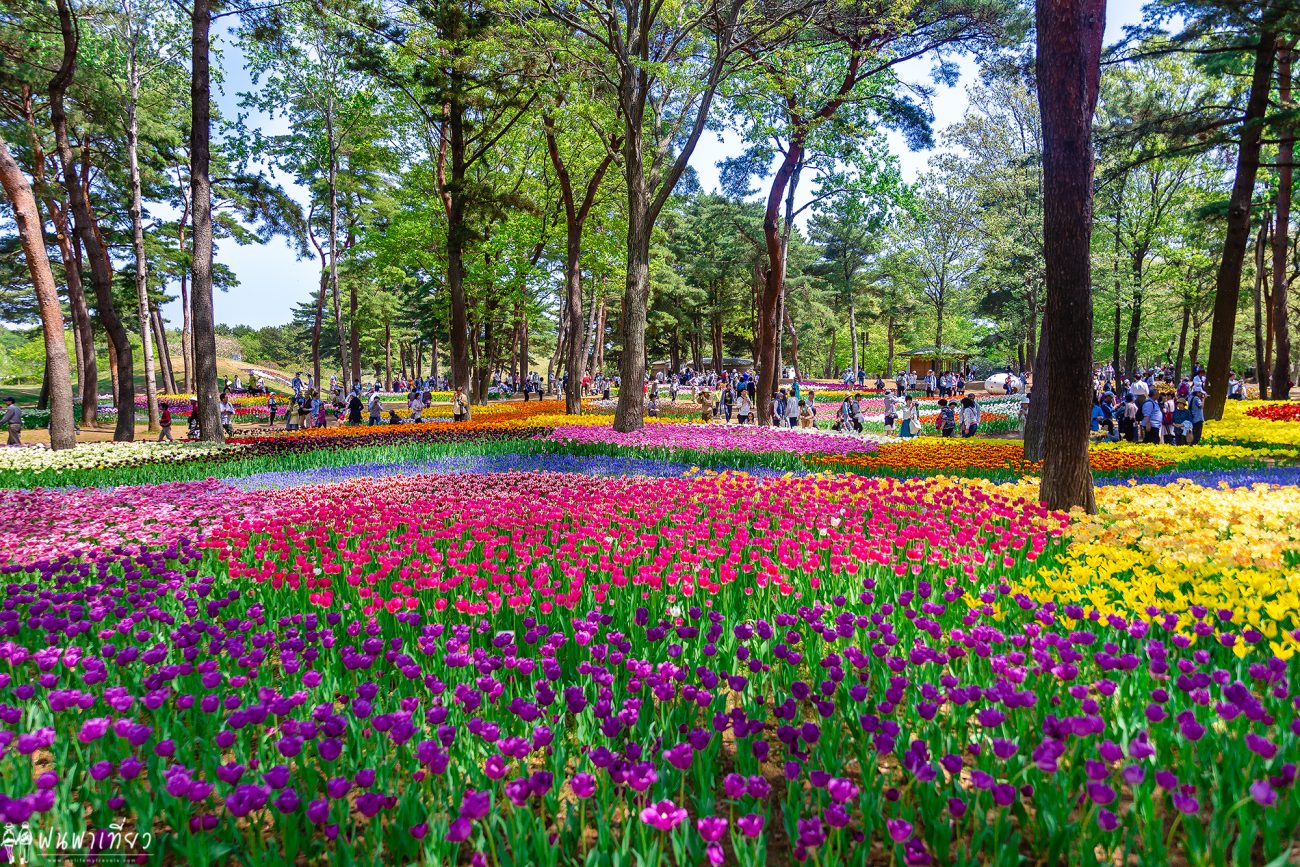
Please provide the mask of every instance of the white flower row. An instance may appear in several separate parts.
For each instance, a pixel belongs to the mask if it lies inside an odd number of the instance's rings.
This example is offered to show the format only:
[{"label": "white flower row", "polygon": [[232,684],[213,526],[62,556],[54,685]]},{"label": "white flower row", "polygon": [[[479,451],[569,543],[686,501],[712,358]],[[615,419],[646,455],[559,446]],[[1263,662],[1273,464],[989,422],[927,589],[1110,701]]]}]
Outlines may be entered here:
[{"label": "white flower row", "polygon": [[145,461],[156,462],[182,462],[219,451],[241,447],[206,443],[111,442],[81,444],[71,449],[55,451],[42,446],[0,449],[0,471],[21,471],[36,472],[48,470],[60,471],[105,468],[137,464]]}]

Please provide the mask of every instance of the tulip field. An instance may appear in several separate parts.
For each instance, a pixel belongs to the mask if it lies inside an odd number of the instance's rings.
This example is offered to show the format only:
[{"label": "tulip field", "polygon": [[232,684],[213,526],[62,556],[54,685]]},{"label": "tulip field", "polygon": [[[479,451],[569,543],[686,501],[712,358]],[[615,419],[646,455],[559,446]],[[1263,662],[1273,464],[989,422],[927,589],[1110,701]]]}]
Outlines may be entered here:
[{"label": "tulip field", "polygon": [[0,452],[0,813],[6,858],[29,863],[571,865],[1284,865],[1300,862],[1300,417],[1289,404],[1233,403],[1197,446],[1095,445],[1098,515],[1053,513],[1036,502],[1036,471],[1015,440],[918,438],[727,426],[667,414],[634,434],[616,434],[602,408],[570,418],[556,402],[494,401],[470,421],[253,433],[219,445],[132,443]]}]

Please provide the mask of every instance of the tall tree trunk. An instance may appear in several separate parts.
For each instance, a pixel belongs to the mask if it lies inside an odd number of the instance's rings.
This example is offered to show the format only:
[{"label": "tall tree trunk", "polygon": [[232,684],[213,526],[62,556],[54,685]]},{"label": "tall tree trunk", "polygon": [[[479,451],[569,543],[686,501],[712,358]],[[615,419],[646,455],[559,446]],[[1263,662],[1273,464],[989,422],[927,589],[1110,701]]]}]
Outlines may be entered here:
[{"label": "tall tree trunk", "polygon": [[326,295],[328,291],[328,272],[322,260],[322,265],[316,310],[313,321],[312,336],[312,359],[313,363],[314,389],[319,393],[321,385],[322,369],[320,348]]},{"label": "tall tree trunk", "polygon": [[519,376],[521,381],[528,376],[528,313],[524,312],[519,318]]},{"label": "tall tree trunk", "polygon": [[594,374],[595,339],[596,325],[601,287],[593,279],[590,302],[588,306],[588,319],[584,331],[583,354],[583,375]]},{"label": "tall tree trunk", "polygon": [[595,370],[603,372],[605,359],[604,354],[605,332],[607,313],[607,304],[606,299],[602,293],[599,301],[596,322],[595,341],[593,349],[594,366]]},{"label": "tall tree trunk", "polygon": [[334,132],[333,99],[328,97],[324,118],[326,127],[328,158],[327,179],[330,231],[328,247],[329,251],[329,279],[335,328],[337,335],[340,366],[339,375],[345,390],[349,387],[348,379],[351,371],[349,359],[349,343],[342,319],[338,278],[338,263],[339,249],[338,245],[339,223],[338,186],[338,141]]},{"label": "tall tree trunk", "polygon": [[412,352],[414,359],[414,363],[415,379],[422,382],[424,378],[423,373],[422,341],[416,341],[412,346]]},{"label": "tall tree trunk", "polygon": [[829,348],[824,373],[825,378],[830,379],[835,378],[835,365],[836,345],[837,329],[832,328],[830,335]]},{"label": "tall tree trunk", "polygon": [[0,136],[0,184],[10,202],[24,255],[35,292],[42,325],[46,359],[45,370],[50,410],[50,442],[53,449],[71,449],[76,443],[72,406],[71,377],[65,340],[63,315],[46,249],[43,226],[31,188],[12,156],[4,139]]},{"label": "tall tree trunk", "polygon": [[40,411],[45,411],[49,409],[50,393],[50,362],[47,357],[42,366],[42,384],[38,394],[37,404],[36,408]]},{"label": "tall tree trunk", "polygon": [[1053,510],[1080,507],[1092,514],[1096,508],[1089,458],[1089,436],[1092,390],[1092,293],[1090,263],[1093,193],[1092,122],[1098,96],[1106,0],[1038,0],[1036,11],[1038,53],[1036,61],[1043,140],[1044,257],[1047,294],[1043,343],[1047,343],[1047,409],[1053,423],[1047,427],[1040,499]]},{"label": "tall tree trunk", "polygon": [[856,383],[857,373],[860,367],[859,360],[858,337],[857,337],[855,305],[850,300],[849,307],[849,323],[851,343],[851,371]]},{"label": "tall tree trunk", "polygon": [[92,324],[83,288],[79,243],[69,225],[69,207],[66,202],[59,202],[50,191],[45,179],[46,154],[36,125],[31,87],[24,85],[22,89],[23,109],[29,132],[32,161],[33,194],[36,198],[38,208],[43,199],[52,226],[64,271],[71,317],[78,390],[80,394],[82,423],[92,427],[96,424],[98,376]]},{"label": "tall tree trunk", "polygon": [[710,316],[711,343],[714,371],[718,376],[722,376],[724,371],[724,357],[722,313],[716,309]]},{"label": "tall tree trunk", "polygon": [[[1290,239],[1290,211],[1293,177],[1292,162],[1294,158],[1294,127],[1286,120],[1279,134],[1278,157],[1278,183],[1273,254],[1272,332],[1274,336],[1275,354],[1271,376],[1270,393],[1274,399],[1287,400],[1290,394],[1291,353],[1287,301],[1289,289],[1288,251]],[[1294,110],[1291,101],[1291,75],[1292,45],[1283,43],[1278,52],[1279,103],[1284,110]],[[1261,373],[1261,397],[1263,380]]]},{"label": "tall tree trunk", "polygon": [[124,16],[127,32],[127,92],[126,107],[127,121],[126,132],[131,199],[129,214],[132,226],[132,244],[135,263],[135,278],[149,430],[155,433],[159,428],[159,414],[152,339],[152,321],[148,291],[148,263],[145,251],[142,209],[142,184],[138,150],[138,100],[141,77],[138,54],[139,35],[133,15],[132,0],[124,0]]},{"label": "tall tree trunk", "polygon": [[392,389],[392,356],[391,333],[391,323],[386,320],[384,324],[385,366],[385,377],[383,385],[383,390],[387,391]]},{"label": "tall tree trunk", "polygon": [[1129,375],[1133,372],[1124,370],[1120,353],[1122,318],[1122,309],[1117,278],[1116,283],[1116,292],[1114,310],[1112,347],[1112,362],[1117,379],[1121,376],[1121,372]]},{"label": "tall tree trunk", "polygon": [[[182,271],[179,282],[182,317],[181,345],[183,369],[183,389],[186,394],[194,393],[193,323],[189,289],[189,272]],[[182,199],[182,213],[178,222],[177,251],[183,257],[187,250],[187,230],[192,209],[189,187],[182,184],[180,192]]]},{"label": "tall tree trunk", "polygon": [[153,334],[155,339],[163,380],[162,386],[167,394],[178,394],[176,378],[166,334],[165,322],[158,306],[156,302],[152,306]]},{"label": "tall tree trunk", "polygon": [[357,282],[354,278],[349,285],[349,308],[350,312],[349,333],[349,341],[351,361],[351,377],[352,383],[359,383],[362,379],[358,320],[358,295]]},{"label": "tall tree trunk", "polygon": [[1267,282],[1267,262],[1266,253],[1269,243],[1269,235],[1271,224],[1271,215],[1266,214],[1256,238],[1254,255],[1255,263],[1255,271],[1253,287],[1254,317],[1254,343],[1256,366],[1256,378],[1261,387],[1260,398],[1266,398],[1262,372],[1266,366],[1264,343],[1264,326],[1262,320],[1262,307],[1261,294]]},{"label": "tall tree trunk", "polygon": [[887,345],[886,376],[893,378],[894,374],[895,344],[896,316],[891,312],[887,319]]},{"label": "tall tree trunk", "polygon": [[580,228],[571,221],[567,231],[565,277],[565,337],[567,341],[565,399],[567,414],[581,414],[582,378],[584,342],[579,336],[584,334],[583,309],[580,260]]},{"label": "tall tree trunk", "polygon": [[[450,182],[441,183],[447,216],[446,238],[447,278],[450,300],[450,328],[452,388],[463,387],[469,395],[474,385],[470,380],[469,345],[467,300],[464,284],[464,256],[468,230],[466,225],[465,198],[466,147],[464,125],[466,109],[456,98],[448,104],[446,127],[449,135],[442,137],[450,146],[451,168]],[[453,74],[453,91],[458,80],[457,74]]]},{"label": "tall tree trunk", "polygon": [[1175,382],[1180,382],[1184,367],[1186,343],[1190,324],[1191,312],[1190,304],[1184,299],[1182,319],[1178,341],[1177,357],[1175,365],[1174,378]]},{"label": "tall tree trunk", "polygon": [[111,406],[118,411],[119,423],[122,416],[128,414],[123,412],[119,404],[117,396],[119,392],[119,373],[118,358],[111,340],[106,344],[106,349],[110,378],[110,384]]},{"label": "tall tree trunk", "polygon": [[114,433],[116,441],[130,441],[134,439],[134,390],[132,354],[128,336],[114,305],[112,294],[112,272],[106,249],[102,245],[82,180],[78,173],[69,138],[64,97],[75,71],[79,39],[76,23],[67,0],[56,0],[63,51],[61,65],[50,84],[51,119],[75,230],[88,259],[99,318],[110,343],[110,357],[121,363],[125,374],[118,377],[114,389],[114,399],[120,407]]},{"label": "tall tree trunk", "polygon": [[560,307],[557,317],[557,332],[555,349],[547,361],[546,385],[548,392],[554,390],[556,379],[560,374],[565,365],[565,360],[568,356],[568,349],[570,322],[567,297],[568,289],[566,271],[566,284],[564,290],[559,296]]},{"label": "tall tree trunk", "polygon": [[1114,319],[1112,341],[1112,363],[1117,381],[1121,376],[1121,370],[1132,376],[1132,370],[1124,371],[1121,362],[1120,348],[1122,315],[1122,290],[1121,269],[1123,196],[1128,183],[1128,171],[1121,176],[1121,184],[1116,196],[1116,205],[1114,214],[1113,241],[1113,257],[1112,261],[1114,284]]},{"label": "tall tree trunk", "polygon": [[1241,132],[1234,183],[1230,199],[1222,256],[1216,279],[1216,287],[1208,366],[1208,393],[1205,403],[1205,418],[1216,420],[1222,418],[1230,372],[1243,262],[1251,227],[1251,203],[1258,169],[1264,117],[1267,113],[1277,35],[1274,31],[1266,29],[1261,32],[1255,50],[1251,80]]},{"label": "tall tree trunk", "polygon": [[[1028,291],[1028,327],[1026,335],[1027,346],[1026,352],[1027,358],[1033,358],[1036,351],[1039,323],[1039,294],[1036,287]],[[1024,370],[1023,361],[1019,370]]]},{"label": "tall tree trunk", "polygon": [[98,374],[97,355],[94,342],[94,328],[83,287],[80,244],[75,235],[69,233],[68,208],[61,208],[56,226],[57,242],[63,263],[74,335],[79,348],[79,372],[78,381],[81,403],[81,423],[93,427],[97,422],[98,388]]},{"label": "tall tree trunk", "polygon": [[436,381],[439,377],[438,337],[436,331],[430,336],[430,376]]},{"label": "tall tree trunk", "polygon": [[935,346],[936,356],[942,356],[944,351],[942,342],[943,332],[944,305],[941,303],[936,305],[936,335]]},{"label": "tall tree trunk", "polygon": [[783,242],[781,207],[787,190],[798,170],[803,151],[802,138],[794,138],[774,176],[766,201],[763,228],[767,258],[764,274],[765,280],[759,303],[758,353],[760,365],[756,411],[762,424],[772,417],[771,400],[779,382],[781,329],[784,316],[783,305],[785,266],[785,248]]},{"label": "tall tree trunk", "polygon": [[1032,396],[1023,434],[1023,449],[1026,461],[1043,462],[1046,445],[1046,431],[1048,423],[1048,409],[1049,383],[1047,375],[1049,368],[1047,321],[1043,319],[1041,336],[1036,349],[1036,357],[1028,358],[1033,376]]},{"label": "tall tree trunk", "polygon": [[645,378],[645,358],[646,354],[645,331],[649,290],[650,245],[653,223],[650,217],[644,174],[644,165],[638,147],[634,164],[628,163],[625,168],[628,184],[629,206],[627,244],[627,270],[621,321],[622,342],[620,360],[621,384],[613,428],[621,433],[637,430],[644,426],[645,394],[641,386]]},{"label": "tall tree trunk", "polygon": [[803,378],[802,376],[798,354],[798,336],[792,318],[790,317],[788,305],[784,305],[784,311],[783,312],[786,328],[790,336],[791,346],[791,363],[796,381]]},{"label": "tall tree trunk", "polygon": [[211,442],[224,442],[224,434],[219,422],[212,271],[213,263],[213,236],[210,167],[211,106],[210,57],[211,0],[194,0],[191,18],[191,46],[192,68],[191,93],[191,196],[193,249],[191,299],[197,404],[202,439]]},{"label": "tall tree trunk", "polygon": [[[568,376],[565,397],[567,414],[581,414],[581,363],[582,341],[575,339],[582,327],[581,264],[581,241],[584,225],[604,176],[615,157],[622,138],[614,137],[605,157],[589,179],[582,201],[576,199],[571,177],[560,153],[553,118],[548,115],[543,118],[548,153],[558,181],[566,219],[565,293],[562,299],[561,331],[568,341],[565,368]],[[524,322],[522,361],[524,376],[527,372],[527,326]],[[553,380],[555,361],[560,357],[559,346],[561,339],[557,335],[557,352],[548,369],[548,380]]]},{"label": "tall tree trunk", "polygon": [[1138,365],[1137,350],[1137,343],[1141,324],[1142,302],[1142,294],[1140,289],[1135,289],[1130,310],[1130,316],[1126,339],[1124,361],[1125,367],[1130,373],[1136,370]]}]

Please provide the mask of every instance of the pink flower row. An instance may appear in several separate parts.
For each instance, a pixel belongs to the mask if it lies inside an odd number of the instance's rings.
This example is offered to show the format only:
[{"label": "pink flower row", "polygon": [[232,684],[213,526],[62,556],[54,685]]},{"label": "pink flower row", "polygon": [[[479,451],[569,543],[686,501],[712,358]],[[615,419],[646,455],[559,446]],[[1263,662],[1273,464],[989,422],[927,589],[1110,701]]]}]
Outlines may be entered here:
[{"label": "pink flower row", "polygon": [[637,431],[622,434],[610,428],[594,426],[558,426],[547,438],[551,440],[579,444],[604,444],[634,448],[662,449],[727,450],[759,453],[768,452],[784,452],[800,454],[830,454],[839,455],[877,451],[879,445],[873,440],[861,437],[818,431],[751,426],[650,424]]}]

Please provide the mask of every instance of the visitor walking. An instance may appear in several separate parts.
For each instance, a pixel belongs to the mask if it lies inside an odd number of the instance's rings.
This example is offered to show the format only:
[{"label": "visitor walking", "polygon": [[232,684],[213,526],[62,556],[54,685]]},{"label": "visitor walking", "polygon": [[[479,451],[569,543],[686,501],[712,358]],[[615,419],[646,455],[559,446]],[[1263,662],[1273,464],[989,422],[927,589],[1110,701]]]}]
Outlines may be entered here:
[{"label": "visitor walking", "polygon": [[463,422],[468,419],[469,409],[469,405],[467,397],[464,392],[463,387],[457,386],[452,400],[453,418],[453,422]]},{"label": "visitor walking", "polygon": [[747,424],[752,408],[752,404],[747,391],[742,389],[739,394],[736,404],[736,408],[738,424],[742,426]]},{"label": "visitor walking", "polygon": [[362,418],[363,403],[359,395],[355,390],[350,395],[347,402],[348,412],[348,425],[360,425]]},{"label": "visitor walking", "polygon": [[0,422],[6,427],[8,435],[7,446],[14,446],[21,445],[21,435],[23,427],[21,411],[13,397],[7,397],[4,399],[6,406],[4,412],[0,418]]},{"label": "visitor walking", "polygon": [[173,442],[172,427],[172,417],[169,406],[166,402],[160,403],[160,432],[158,442]]},{"label": "visitor walking", "polygon": [[376,389],[372,391],[368,401],[368,426],[376,426],[381,424],[382,416],[382,404],[379,391]]},{"label": "visitor walking", "polygon": [[233,419],[235,415],[235,409],[228,394],[223,394],[219,408],[219,412],[221,424],[227,435],[233,436]]},{"label": "visitor walking", "polygon": [[938,403],[939,409],[939,414],[936,420],[936,426],[942,436],[949,438],[954,436],[956,425],[956,414],[953,407],[947,399],[940,399]]}]

